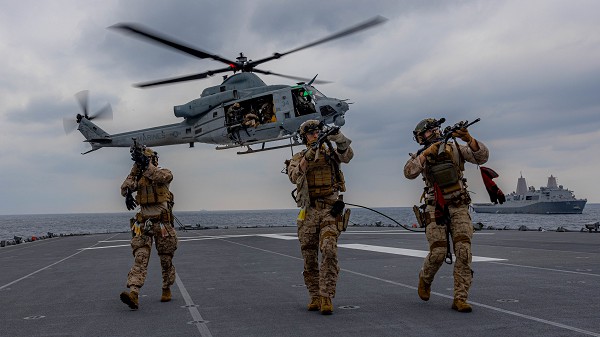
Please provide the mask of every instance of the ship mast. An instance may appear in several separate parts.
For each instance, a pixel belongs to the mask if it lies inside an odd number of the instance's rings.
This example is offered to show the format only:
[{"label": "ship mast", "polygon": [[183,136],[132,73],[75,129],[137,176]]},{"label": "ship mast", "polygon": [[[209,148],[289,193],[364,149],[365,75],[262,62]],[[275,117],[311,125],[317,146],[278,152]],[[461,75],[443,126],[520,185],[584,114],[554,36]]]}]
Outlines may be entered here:
[{"label": "ship mast", "polygon": [[525,177],[524,179],[521,172],[521,177],[519,178],[518,179],[516,191],[517,196],[518,195],[524,195],[526,194],[528,189],[527,186],[525,179]]}]

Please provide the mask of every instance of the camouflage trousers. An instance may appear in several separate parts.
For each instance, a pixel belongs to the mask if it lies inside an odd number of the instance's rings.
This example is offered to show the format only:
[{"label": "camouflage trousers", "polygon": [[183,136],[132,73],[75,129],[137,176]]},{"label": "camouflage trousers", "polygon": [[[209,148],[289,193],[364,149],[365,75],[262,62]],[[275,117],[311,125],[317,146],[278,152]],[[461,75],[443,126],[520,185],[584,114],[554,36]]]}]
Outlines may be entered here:
[{"label": "camouflage trousers", "polygon": [[[472,260],[471,245],[471,241],[473,234],[473,228],[467,205],[457,206],[449,206],[449,211],[451,223],[451,237],[455,256],[454,269],[454,298],[466,301],[468,297],[468,292],[472,282],[472,275],[471,264]],[[429,245],[429,253],[425,259],[422,267],[421,274],[425,282],[430,284],[433,282],[435,275],[443,263],[446,255],[447,246],[446,235],[447,226],[436,224],[433,220],[426,228],[426,235]],[[434,219],[435,207],[427,205],[426,211],[432,219]]]},{"label": "camouflage trousers", "polygon": [[[322,207],[315,207],[311,206],[307,208],[305,219],[297,221],[298,229],[298,236],[304,261],[304,269],[303,273],[305,284],[311,297],[319,296],[323,296],[332,298],[335,297],[336,286],[339,270],[337,255],[337,241],[340,233],[337,228],[335,218],[330,214],[331,206],[325,205]],[[319,249],[321,253],[321,263],[319,266]]]},{"label": "camouflage trousers", "polygon": [[154,239],[159,257],[162,271],[162,288],[169,288],[175,281],[175,268],[172,263],[174,253],[177,248],[178,239],[174,228],[169,224],[163,225],[167,232],[164,238],[161,232],[160,224],[157,222],[153,224],[152,233],[135,236],[131,239],[131,246],[133,251],[134,263],[128,274],[127,283],[127,287],[132,288],[137,288],[138,291],[144,284],[147,274],[147,268],[150,256],[151,248]]}]

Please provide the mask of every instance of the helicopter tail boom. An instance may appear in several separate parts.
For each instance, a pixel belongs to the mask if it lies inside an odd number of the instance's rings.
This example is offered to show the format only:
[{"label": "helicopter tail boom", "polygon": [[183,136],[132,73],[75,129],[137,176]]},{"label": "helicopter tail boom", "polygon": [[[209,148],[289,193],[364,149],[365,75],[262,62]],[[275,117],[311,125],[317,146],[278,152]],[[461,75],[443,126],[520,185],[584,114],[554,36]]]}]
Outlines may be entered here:
[{"label": "helicopter tail boom", "polygon": [[87,139],[83,142],[88,142],[92,146],[91,150],[84,153],[84,154],[101,148],[111,143],[112,140],[110,135],[95,124],[86,118],[82,118],[79,123],[78,131]]}]

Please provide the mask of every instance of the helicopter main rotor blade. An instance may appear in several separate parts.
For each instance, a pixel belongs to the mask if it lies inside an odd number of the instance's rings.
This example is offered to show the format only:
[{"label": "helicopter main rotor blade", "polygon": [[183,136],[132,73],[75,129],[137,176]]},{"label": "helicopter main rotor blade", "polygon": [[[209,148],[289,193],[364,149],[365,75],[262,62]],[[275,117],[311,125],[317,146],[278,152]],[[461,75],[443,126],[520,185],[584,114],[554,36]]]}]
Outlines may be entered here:
[{"label": "helicopter main rotor blade", "polygon": [[261,59],[254,61],[248,62],[248,67],[252,67],[274,59],[278,59],[286,55],[311,47],[346,36],[366,29],[385,22],[387,18],[380,16],[376,16],[376,17],[354,26],[346,29],[334,34],[329,36],[307,44],[283,53],[274,53],[272,56]]},{"label": "helicopter main rotor blade", "polygon": [[88,110],[89,92],[88,90],[84,90],[75,94],[75,96],[80,106],[83,113],[86,118],[88,115]]},{"label": "helicopter main rotor blade", "polygon": [[206,78],[215,74],[230,71],[233,69],[230,67],[225,67],[227,68],[222,68],[209,71],[202,73],[185,76],[155,81],[134,84],[134,87],[143,88],[162,85],[195,80],[202,79]]},{"label": "helicopter main rotor blade", "polygon": [[203,51],[197,48],[188,46],[170,37],[165,36],[157,32],[153,32],[149,29],[137,24],[120,23],[109,27],[108,28],[116,29],[135,36],[144,38],[158,43],[164,46],[167,46],[201,59],[209,58],[229,65],[236,64],[236,62],[223,58],[220,56]]},{"label": "helicopter main rotor blade", "polygon": [[[251,71],[267,75],[273,75],[281,77],[300,81],[305,82],[311,81],[311,79],[293,76],[276,73],[270,71],[266,71],[258,69],[256,69],[256,68]],[[332,83],[333,82],[322,80],[315,80],[311,83],[322,84]]]}]

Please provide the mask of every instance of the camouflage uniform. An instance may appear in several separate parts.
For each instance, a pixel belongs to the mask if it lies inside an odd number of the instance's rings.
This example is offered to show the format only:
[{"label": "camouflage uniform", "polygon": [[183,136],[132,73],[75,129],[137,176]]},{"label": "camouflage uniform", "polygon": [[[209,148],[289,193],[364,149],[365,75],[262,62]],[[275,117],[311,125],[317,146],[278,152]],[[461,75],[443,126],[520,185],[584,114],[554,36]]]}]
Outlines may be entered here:
[{"label": "camouflage uniform", "polygon": [[[337,228],[335,217],[330,214],[331,206],[320,202],[316,203],[306,209],[306,216],[304,220],[297,220],[297,228],[301,251],[304,259],[304,269],[303,273],[305,282],[311,297],[322,296],[331,298],[335,297],[336,286],[339,270],[337,255],[337,240],[340,232]],[[336,200],[338,196],[336,192],[327,199],[332,202]],[[321,265],[319,266],[318,250],[321,250]]]},{"label": "camouflage uniform", "polygon": [[[338,198],[338,193],[345,191],[344,181],[338,181],[331,161],[336,160],[337,164],[349,162],[353,157],[353,150],[349,145],[351,141],[340,134],[339,142],[335,151],[338,156],[332,156],[325,144],[318,151],[318,155],[313,152],[314,158],[310,158],[306,172],[302,171],[300,164],[302,160],[306,156],[307,150],[297,153],[288,163],[288,176],[291,182],[297,185],[306,178],[309,196],[306,207],[301,210],[301,214],[305,214],[304,220],[300,214],[297,223],[301,251],[304,259],[304,280],[311,298],[325,297],[330,299],[335,296],[336,286],[339,270],[337,255],[337,242],[340,232],[337,226],[335,217],[330,214],[333,204]],[[318,253],[320,249],[322,258],[320,267]],[[302,193],[299,188],[298,195]]]},{"label": "camouflage uniform", "polygon": [[[173,225],[172,212],[173,196],[167,187],[174,177],[169,169],[156,167],[157,162],[150,164],[138,180],[138,167],[135,163],[130,173],[121,186],[121,194],[125,196],[128,190],[137,192],[136,199],[141,209],[132,220],[132,234],[131,244],[134,258],[134,264],[128,274],[127,285],[132,292],[139,293],[139,289],[143,286],[147,273],[147,268],[153,239],[160,259],[162,274],[162,281],[163,295],[165,289],[169,291],[170,300],[170,287],[175,281],[175,268],[172,263],[173,256],[176,249],[178,240]],[[151,228],[143,229],[148,220],[152,223]],[[138,233],[135,233],[136,222],[138,226]]]},{"label": "camouflage uniform", "polygon": [[[466,303],[472,279],[471,261],[472,263],[471,242],[473,234],[473,228],[468,208],[470,201],[465,179],[463,179],[464,161],[480,165],[487,161],[489,154],[487,147],[482,143],[473,139],[479,146],[478,150],[474,151],[468,146],[460,145],[449,141],[446,147],[446,151],[458,169],[459,181],[455,191],[443,193],[444,199],[448,207],[452,240],[456,259],[454,267],[454,294],[455,302],[459,300]],[[426,184],[425,197],[426,207],[425,211],[426,235],[429,245],[429,253],[425,259],[419,276],[429,287],[433,281],[436,273],[444,262],[447,247],[446,234],[446,226],[437,224],[435,218],[435,195],[433,182],[428,170],[432,162],[429,157],[422,165],[418,155],[411,155],[404,168],[404,175],[409,179],[414,179],[421,173]]]}]

